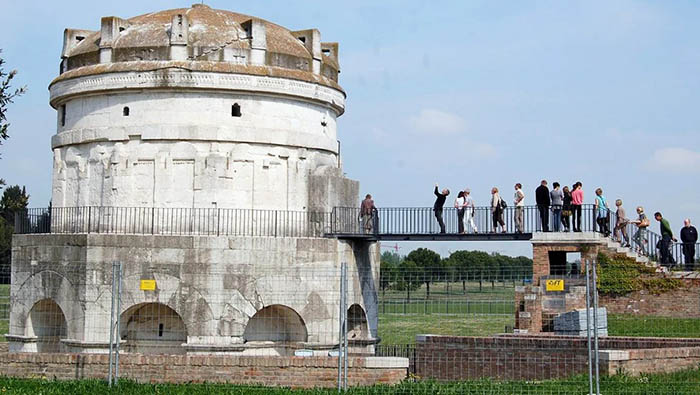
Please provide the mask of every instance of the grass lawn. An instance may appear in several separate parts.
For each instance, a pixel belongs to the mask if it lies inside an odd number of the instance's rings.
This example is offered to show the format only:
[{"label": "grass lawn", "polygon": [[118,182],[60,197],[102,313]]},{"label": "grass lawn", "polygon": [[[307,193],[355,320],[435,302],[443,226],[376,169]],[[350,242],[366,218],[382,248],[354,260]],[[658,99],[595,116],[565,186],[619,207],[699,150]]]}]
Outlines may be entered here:
[{"label": "grass lawn", "polygon": [[400,315],[396,314],[380,314],[378,331],[382,344],[390,345],[397,344],[415,344],[415,334],[435,334],[469,336],[486,336],[498,333],[503,333],[506,325],[512,326],[514,322],[514,316],[484,315],[439,315],[411,314]]},{"label": "grass lawn", "polygon": [[[289,394],[309,395],[314,394],[338,394],[336,389],[293,390],[285,388],[273,388],[216,384],[139,384],[129,381],[121,380],[119,386],[110,390],[104,381],[91,380],[58,382],[49,380],[0,378],[0,394],[69,394],[73,395],[114,393],[122,395],[153,394],[186,394],[190,395],[207,394],[270,394],[274,395]],[[496,381],[488,379],[446,383],[427,381],[412,382],[408,381],[392,387],[379,385],[370,387],[351,388],[347,393],[368,395],[377,394],[404,394],[408,395],[429,394],[503,394],[588,394],[588,381],[586,375],[563,380],[531,381]],[[694,394],[700,393],[700,370],[691,370],[670,374],[648,375],[637,377],[618,376],[608,377],[601,377],[601,393],[610,394]]]},{"label": "grass lawn", "polygon": [[612,336],[627,336],[678,337],[689,337],[696,338],[700,337],[700,318],[681,318],[650,316],[643,316],[627,314],[608,314],[608,334]]}]

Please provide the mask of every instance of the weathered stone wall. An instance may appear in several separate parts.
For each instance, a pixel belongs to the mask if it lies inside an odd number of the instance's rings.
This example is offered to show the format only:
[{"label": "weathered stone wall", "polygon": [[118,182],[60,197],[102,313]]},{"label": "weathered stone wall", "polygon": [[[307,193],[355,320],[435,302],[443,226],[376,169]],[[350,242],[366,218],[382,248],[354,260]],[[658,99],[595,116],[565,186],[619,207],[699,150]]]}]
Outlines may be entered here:
[{"label": "weathered stone wall", "polygon": [[[161,382],[179,383],[190,382],[200,382],[299,387],[333,387],[337,385],[337,358],[323,357],[247,357],[225,356],[189,356],[124,354],[120,356],[120,377],[146,383]],[[12,377],[35,378],[46,378],[63,380],[84,379],[106,379],[109,367],[107,355],[0,353],[0,375]],[[407,376],[408,359],[403,358],[372,357],[349,357],[348,384],[352,386],[382,384],[397,384]]]},{"label": "weathered stone wall", "polygon": [[[323,238],[212,237],[194,236],[156,236],[78,234],[74,235],[14,235],[11,296],[10,335],[15,336],[11,351],[34,351],[23,347],[21,337],[31,337],[29,313],[38,301],[49,299],[57,304],[65,317],[67,333],[62,342],[71,350],[82,352],[104,352],[107,345],[112,283],[112,262],[119,261],[123,264],[122,318],[122,336],[135,309],[146,304],[165,306],[175,312],[186,329],[186,348],[188,352],[256,352],[245,344],[244,332],[249,320],[264,307],[282,306],[300,318],[307,333],[306,341],[284,346],[283,354],[301,348],[317,349],[321,354],[338,343],[339,272],[341,262],[348,262],[349,285],[348,308],[357,303],[366,315],[367,340],[377,338],[377,293],[379,270],[379,251],[377,243],[341,241]],[[157,289],[150,291],[140,289],[141,280],[155,280]],[[279,317],[269,325],[276,325],[283,320]]]},{"label": "weathered stone wall", "polygon": [[[66,101],[59,112],[65,112],[65,126],[59,122],[58,133],[53,137],[54,163],[52,200],[54,207],[88,206],[233,208],[305,211],[311,209],[328,212],[337,201],[355,206],[359,204],[356,182],[343,178],[339,159],[336,126],[337,113],[323,104],[265,95],[175,91],[171,92],[126,92],[110,95],[79,97]],[[321,197],[312,196],[309,190],[316,190],[320,184],[327,194]],[[231,117],[233,103],[240,105],[241,117]],[[309,178],[323,168],[319,181]]]},{"label": "weathered stone wall", "polygon": [[[587,372],[587,339],[578,337],[535,335],[500,335],[492,337],[461,337],[426,335],[417,337],[416,356],[416,374],[424,379],[457,380],[482,378],[515,379],[522,380],[563,378]],[[604,374],[616,374],[616,369],[632,374],[679,371],[697,365],[700,360],[700,339],[646,338],[622,337],[604,337],[599,339],[599,353],[600,371]]]}]

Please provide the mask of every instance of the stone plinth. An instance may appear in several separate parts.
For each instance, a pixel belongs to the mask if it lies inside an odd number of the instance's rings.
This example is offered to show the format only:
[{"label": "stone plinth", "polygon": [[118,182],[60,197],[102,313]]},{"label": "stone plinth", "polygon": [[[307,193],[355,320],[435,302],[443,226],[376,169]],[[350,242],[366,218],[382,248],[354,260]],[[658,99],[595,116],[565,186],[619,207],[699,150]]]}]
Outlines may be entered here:
[{"label": "stone plinth", "polygon": [[379,248],[376,242],[350,241],[321,238],[229,237],[76,234],[72,235],[14,235],[9,342],[11,351],[104,353],[108,350],[112,283],[112,261],[122,262],[121,326],[119,331],[124,351],[144,353],[193,353],[260,355],[292,355],[296,349],[310,349],[314,355],[324,355],[337,346],[339,323],[339,279],[341,262],[348,263],[348,330],[352,332],[355,352],[372,351],[377,338],[377,294],[379,275]]}]

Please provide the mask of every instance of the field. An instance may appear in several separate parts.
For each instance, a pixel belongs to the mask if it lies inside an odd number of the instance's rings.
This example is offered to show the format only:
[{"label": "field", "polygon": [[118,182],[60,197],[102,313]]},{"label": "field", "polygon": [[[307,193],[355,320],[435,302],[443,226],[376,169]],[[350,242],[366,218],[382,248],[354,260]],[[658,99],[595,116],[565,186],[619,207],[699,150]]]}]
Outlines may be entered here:
[{"label": "field", "polygon": [[[325,394],[329,395],[339,393],[334,389],[293,390],[285,388],[272,388],[218,384],[140,384],[123,380],[111,391],[104,381],[91,380],[58,382],[49,380],[0,378],[0,394],[69,394],[74,395],[112,393],[124,395],[159,394],[186,394],[190,395],[207,394],[267,394],[278,395],[287,394],[300,395]],[[372,395],[389,394],[504,394],[588,394],[588,380],[584,375],[565,380],[531,381],[507,381],[479,380],[445,383],[426,381],[414,382],[410,380],[395,386],[380,386],[351,388],[347,393]],[[694,394],[700,393],[700,370],[690,370],[671,374],[646,375],[639,377],[629,377],[621,375],[609,377],[601,377],[601,393],[612,394]]]},{"label": "field", "polygon": [[610,314],[608,317],[608,327],[609,335],[618,336],[641,336],[664,337],[683,337],[700,338],[700,319],[696,318],[676,318],[652,316],[643,316],[623,314]]},{"label": "field", "polygon": [[384,344],[415,344],[415,334],[435,334],[469,336],[487,336],[498,333],[503,333],[507,325],[513,326],[514,320],[513,316],[485,315],[472,315],[468,316],[450,315],[435,315],[413,314],[402,315],[394,314],[379,315],[379,336]]}]

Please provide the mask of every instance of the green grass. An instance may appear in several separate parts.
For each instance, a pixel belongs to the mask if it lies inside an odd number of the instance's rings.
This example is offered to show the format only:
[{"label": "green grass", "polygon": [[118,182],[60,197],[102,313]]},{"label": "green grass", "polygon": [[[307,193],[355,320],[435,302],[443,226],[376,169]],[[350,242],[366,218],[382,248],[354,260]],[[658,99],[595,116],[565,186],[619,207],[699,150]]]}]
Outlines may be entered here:
[{"label": "green grass", "polygon": [[484,315],[477,315],[461,316],[413,314],[400,315],[394,314],[380,314],[378,329],[381,344],[391,345],[396,344],[414,344],[416,334],[434,334],[468,336],[487,336],[504,332],[506,325],[512,326],[514,322],[514,316]]},{"label": "green grass", "polygon": [[[231,394],[268,394],[325,395],[338,394],[336,389],[325,389],[293,390],[286,388],[276,388],[219,384],[138,384],[131,381],[121,380],[118,386],[110,390],[105,382],[96,380],[70,381],[57,381],[34,379],[0,378],[0,394],[41,394],[45,395],[64,394],[78,395],[85,394],[118,394],[122,395],[171,394],[206,395]],[[460,394],[588,394],[588,381],[586,376],[578,376],[564,380],[528,381],[498,381],[487,379],[445,383],[430,381],[416,381],[409,380],[394,386],[351,387],[347,393],[353,395],[408,394],[412,395],[431,394],[455,395]],[[601,393],[610,394],[694,394],[700,393],[700,370],[690,370],[671,374],[659,374],[636,377],[621,376],[601,377]]]},{"label": "green grass", "polygon": [[445,299],[443,300],[412,300],[409,302],[404,300],[380,301],[378,308],[380,314],[506,314],[511,315],[515,313],[514,299],[506,300],[453,300]]},{"label": "green grass", "polygon": [[627,314],[608,314],[608,334],[611,336],[638,336],[642,337],[646,336],[659,337],[683,337],[700,338],[700,318],[683,318],[648,316],[642,316]]}]

